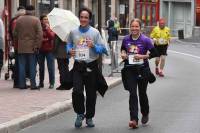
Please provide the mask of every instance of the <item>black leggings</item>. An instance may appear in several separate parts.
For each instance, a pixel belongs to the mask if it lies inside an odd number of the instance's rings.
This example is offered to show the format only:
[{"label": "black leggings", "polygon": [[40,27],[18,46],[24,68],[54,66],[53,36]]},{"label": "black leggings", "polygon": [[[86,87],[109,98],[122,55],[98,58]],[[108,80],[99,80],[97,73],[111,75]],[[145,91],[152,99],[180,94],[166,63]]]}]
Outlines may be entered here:
[{"label": "black leggings", "polygon": [[126,88],[129,92],[130,93],[129,100],[130,119],[130,120],[134,120],[138,121],[138,99],[137,92],[138,90],[140,106],[142,115],[148,115],[149,111],[149,103],[147,93],[146,94],[147,89],[148,81],[145,79],[141,77],[136,69],[127,69],[126,74]]}]

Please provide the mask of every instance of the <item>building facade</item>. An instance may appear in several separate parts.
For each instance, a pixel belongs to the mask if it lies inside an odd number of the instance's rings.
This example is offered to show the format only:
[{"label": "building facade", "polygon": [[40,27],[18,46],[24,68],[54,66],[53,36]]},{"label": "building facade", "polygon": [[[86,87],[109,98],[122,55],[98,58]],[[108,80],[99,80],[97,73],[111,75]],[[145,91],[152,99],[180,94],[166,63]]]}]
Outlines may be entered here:
[{"label": "building facade", "polygon": [[121,28],[128,28],[130,20],[135,17],[140,18],[142,21],[144,26],[155,26],[159,18],[163,17],[167,20],[167,24],[172,30],[172,35],[177,36],[179,29],[183,29],[186,37],[192,35],[193,31],[200,27],[200,0],[101,0],[101,17],[98,16],[98,4],[98,0],[0,0],[0,11],[5,21],[6,26],[10,19],[15,16],[16,10],[19,5],[26,6],[30,4],[36,6],[37,16],[39,16],[42,14],[46,14],[51,11],[53,7],[57,7],[73,11],[78,16],[78,11],[81,7],[85,6],[89,7],[92,11],[93,15],[92,19],[93,25],[98,24],[98,20],[100,17],[101,21],[102,27],[106,27],[106,21],[111,18],[114,17],[118,18]]},{"label": "building facade", "polygon": [[192,34],[193,28],[197,26],[196,20],[200,20],[198,19],[196,19],[196,10],[195,12],[196,4],[197,0],[161,0],[160,3],[160,17],[162,17],[166,19],[167,20],[167,24],[171,29],[172,35],[177,36],[179,30],[183,30],[184,32],[184,36],[186,37],[190,37]]},{"label": "building facade", "polygon": [[136,18],[140,18],[142,21],[144,26],[154,26],[156,25],[158,20],[159,20],[159,0],[136,0],[135,5],[135,16]]}]

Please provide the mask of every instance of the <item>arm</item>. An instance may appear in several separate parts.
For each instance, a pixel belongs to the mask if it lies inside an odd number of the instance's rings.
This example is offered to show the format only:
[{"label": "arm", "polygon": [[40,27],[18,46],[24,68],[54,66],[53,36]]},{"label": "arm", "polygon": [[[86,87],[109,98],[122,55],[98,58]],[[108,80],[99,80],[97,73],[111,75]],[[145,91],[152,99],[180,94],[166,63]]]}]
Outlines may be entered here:
[{"label": "arm", "polygon": [[170,29],[168,27],[168,46],[170,43],[170,37],[171,39]]},{"label": "arm", "polygon": [[67,44],[65,48],[66,48],[67,55],[71,56],[75,56],[74,43],[73,45],[72,37],[72,33],[70,32],[67,42]]},{"label": "arm", "polygon": [[155,44],[157,39],[156,38],[156,27],[154,27],[150,35],[150,36],[153,40],[154,44]]},{"label": "arm", "polygon": [[121,50],[121,57],[124,61],[125,60],[128,58],[127,54],[127,50],[125,46],[125,40],[122,41]]},{"label": "arm", "polygon": [[134,58],[137,59],[150,59],[156,57],[158,57],[159,56],[157,51],[153,45],[150,38],[145,38],[145,40],[143,42],[147,50],[147,53],[143,55],[141,54],[136,54]]},{"label": "arm", "polygon": [[98,31],[96,42],[94,42],[91,40],[86,40],[88,45],[88,47],[92,48],[93,50],[94,51],[96,52],[94,53],[100,54],[104,54],[108,55],[107,50],[104,44],[103,45],[103,41],[99,32]]},{"label": "arm", "polygon": [[107,51],[104,45],[100,44],[95,44],[93,48],[94,51],[98,54],[104,54],[108,55]]},{"label": "arm", "polygon": [[159,57],[157,50],[153,47],[153,49],[152,47],[149,51],[151,52],[144,55],[138,54],[137,54],[133,57],[136,59],[151,59],[155,57]]},{"label": "arm", "polygon": [[35,32],[36,36],[35,43],[36,44],[35,49],[36,49],[40,48],[42,41],[43,37],[43,33],[41,24],[39,20],[40,19],[36,20],[34,21],[36,21]]},{"label": "arm", "polygon": [[49,27],[45,30],[47,31],[46,34],[47,32],[47,37],[52,40],[55,38],[55,34]]}]

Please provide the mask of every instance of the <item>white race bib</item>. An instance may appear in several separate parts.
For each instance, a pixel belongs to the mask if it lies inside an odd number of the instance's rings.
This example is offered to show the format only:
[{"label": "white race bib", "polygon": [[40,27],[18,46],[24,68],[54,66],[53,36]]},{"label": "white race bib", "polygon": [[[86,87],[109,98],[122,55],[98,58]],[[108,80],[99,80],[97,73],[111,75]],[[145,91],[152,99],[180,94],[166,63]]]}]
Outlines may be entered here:
[{"label": "white race bib", "polygon": [[80,47],[76,49],[75,52],[76,52],[75,57],[76,60],[88,60],[89,58],[89,48],[87,47]]},{"label": "white race bib", "polygon": [[158,41],[159,44],[166,44],[166,40],[162,38],[159,38]]},{"label": "white race bib", "polygon": [[144,63],[143,59],[139,59],[139,60],[134,59],[134,54],[130,54],[129,56],[128,54],[128,58],[129,64],[136,65],[140,65]]}]

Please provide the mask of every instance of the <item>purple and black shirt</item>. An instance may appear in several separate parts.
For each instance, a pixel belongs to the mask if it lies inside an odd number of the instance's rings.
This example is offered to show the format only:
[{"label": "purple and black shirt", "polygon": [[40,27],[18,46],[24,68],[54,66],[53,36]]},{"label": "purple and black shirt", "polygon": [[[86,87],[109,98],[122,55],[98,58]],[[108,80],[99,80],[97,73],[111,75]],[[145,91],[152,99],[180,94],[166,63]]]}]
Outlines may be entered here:
[{"label": "purple and black shirt", "polygon": [[[132,39],[132,35],[128,34],[130,35],[125,36],[122,42],[121,48],[121,52],[123,50],[125,50],[127,54],[133,53],[135,54],[139,54],[146,55],[147,53],[147,51],[151,50],[153,47],[154,49],[154,47],[150,38],[149,38],[143,34],[140,34],[139,38],[135,40]],[[144,59],[144,65],[147,66],[149,65],[148,60],[149,59]],[[125,65],[131,65],[128,62],[128,60],[125,60]]]}]

